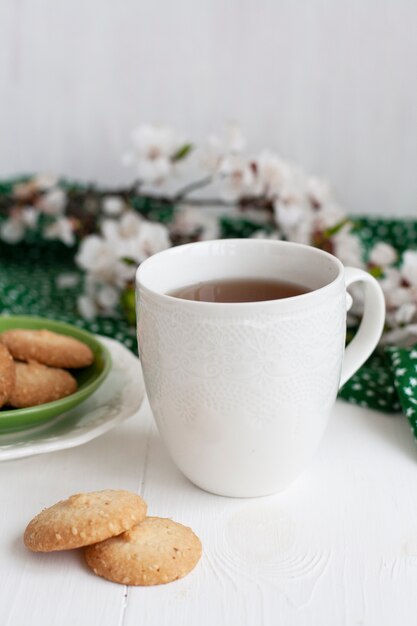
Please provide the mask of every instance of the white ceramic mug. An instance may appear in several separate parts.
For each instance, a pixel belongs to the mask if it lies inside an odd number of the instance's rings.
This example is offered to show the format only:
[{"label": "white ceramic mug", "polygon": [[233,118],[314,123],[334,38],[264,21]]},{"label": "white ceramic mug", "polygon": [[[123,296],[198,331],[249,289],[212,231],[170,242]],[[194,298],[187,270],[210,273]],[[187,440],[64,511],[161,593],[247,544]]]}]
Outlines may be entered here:
[{"label": "white ceramic mug", "polygon": [[[138,268],[137,279],[138,340],[148,398],[160,433],[176,465],[196,485],[215,494],[240,497],[266,495],[282,490],[298,476],[315,452],[323,435],[339,388],[365,361],[378,343],[384,325],[385,309],[382,291],[376,280],[361,269],[345,268],[337,258],[313,247],[277,241],[239,239],[202,242],[175,247],[152,256]],[[166,295],[173,290],[199,282],[226,278],[249,278],[276,279],[297,283],[311,289],[308,293],[280,300],[244,303],[211,303],[181,299]],[[365,313],[356,336],[345,351],[347,296],[346,287],[357,281],[365,283]]]}]

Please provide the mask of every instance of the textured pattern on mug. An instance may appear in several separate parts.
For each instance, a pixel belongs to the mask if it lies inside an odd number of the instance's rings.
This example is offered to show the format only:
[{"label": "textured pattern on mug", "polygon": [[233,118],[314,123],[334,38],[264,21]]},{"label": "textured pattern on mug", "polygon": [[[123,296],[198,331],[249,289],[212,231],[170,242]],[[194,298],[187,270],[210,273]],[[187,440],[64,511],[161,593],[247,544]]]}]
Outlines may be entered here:
[{"label": "textured pattern on mug", "polygon": [[[294,418],[294,431],[303,412],[320,410],[326,412],[331,406],[337,394],[345,333],[345,293],[329,296],[324,305],[292,314],[267,313],[255,311],[243,314],[237,310],[234,316],[224,316],[220,306],[218,311],[206,315],[187,312],[169,302],[164,303],[147,294],[141,293],[138,330],[140,355],[145,368],[147,389],[157,421],[165,422],[169,419],[201,432],[205,418],[204,413],[209,414],[212,422],[216,414],[224,427],[224,420],[236,413],[236,406],[240,406],[239,419],[257,429],[271,423],[279,406],[291,411]],[[215,424],[211,423],[211,435],[215,436]]]}]

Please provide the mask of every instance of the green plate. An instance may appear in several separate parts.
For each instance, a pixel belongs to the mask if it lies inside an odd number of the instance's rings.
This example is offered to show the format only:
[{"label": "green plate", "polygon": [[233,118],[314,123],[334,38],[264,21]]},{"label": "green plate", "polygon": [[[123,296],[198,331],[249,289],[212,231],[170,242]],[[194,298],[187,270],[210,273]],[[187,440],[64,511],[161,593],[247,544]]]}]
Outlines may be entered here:
[{"label": "green plate", "polygon": [[102,383],[110,371],[111,365],[111,355],[105,346],[91,334],[74,326],[61,322],[38,317],[24,316],[0,316],[0,333],[11,328],[36,329],[45,329],[76,338],[90,347],[94,354],[94,363],[88,367],[71,371],[78,383],[78,391],[62,399],[29,408],[0,410],[0,432],[9,432],[37,426],[75,407],[91,395]]}]

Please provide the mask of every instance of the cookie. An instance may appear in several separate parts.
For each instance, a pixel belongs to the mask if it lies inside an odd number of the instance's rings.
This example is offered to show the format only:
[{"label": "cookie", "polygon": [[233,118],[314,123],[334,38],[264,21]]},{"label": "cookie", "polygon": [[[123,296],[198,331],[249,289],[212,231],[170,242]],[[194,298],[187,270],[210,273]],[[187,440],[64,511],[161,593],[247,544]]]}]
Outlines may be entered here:
[{"label": "cookie", "polygon": [[4,332],[0,335],[0,341],[4,344],[15,359],[22,361],[36,361],[45,365],[62,368],[78,368],[87,366],[93,364],[94,356],[92,350],[85,344],[71,337],[55,333],[48,330],[11,329]]},{"label": "cookie", "polygon": [[95,574],[114,582],[127,585],[138,585],[143,586],[163,584],[183,577],[193,569],[201,557],[202,549],[201,542],[191,529],[169,519],[154,517],[147,517],[143,522],[121,535],[87,547],[85,551],[86,563]]},{"label": "cookie", "polygon": [[17,361],[15,364],[15,372],[16,374],[15,383],[8,397],[8,404],[15,408],[21,408],[30,407],[54,401],[62,398],[74,393],[77,389],[77,383],[73,376],[68,372],[62,369],[49,367],[36,362],[26,363]]},{"label": "cookie", "polygon": [[5,346],[0,344],[0,407],[7,403],[15,383],[15,364],[8,350]]},{"label": "cookie", "polygon": [[30,521],[24,533],[24,542],[27,548],[36,552],[46,552],[78,548],[89,545],[119,534],[139,523],[145,518],[147,507],[145,502],[137,495],[124,490],[105,490],[94,492],[76,494],[44,510]]}]

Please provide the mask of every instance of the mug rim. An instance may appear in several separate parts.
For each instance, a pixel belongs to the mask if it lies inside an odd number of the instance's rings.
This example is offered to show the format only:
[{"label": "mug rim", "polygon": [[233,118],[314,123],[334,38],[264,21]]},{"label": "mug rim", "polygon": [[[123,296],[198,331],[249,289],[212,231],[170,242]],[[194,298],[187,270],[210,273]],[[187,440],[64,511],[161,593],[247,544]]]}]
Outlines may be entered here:
[{"label": "mug rim", "polygon": [[[209,307],[217,310],[221,307],[228,308],[246,307],[251,308],[262,306],[275,306],[286,303],[299,302],[325,295],[325,292],[331,290],[344,276],[344,265],[336,256],[328,252],[310,245],[279,240],[236,238],[218,239],[194,242],[171,247],[152,255],[143,261],[136,270],[135,281],[136,288],[139,288],[152,295],[165,301],[191,307]],[[337,268],[337,273],[334,279],[322,286],[305,293],[280,299],[254,301],[250,302],[212,302],[193,300],[181,299],[150,287],[141,282],[141,276],[144,267],[155,258],[175,254],[178,249],[194,247],[203,247],[220,242],[229,242],[240,246],[249,244],[273,247],[279,246],[295,248],[324,257]]]}]

